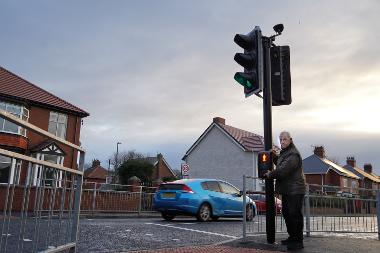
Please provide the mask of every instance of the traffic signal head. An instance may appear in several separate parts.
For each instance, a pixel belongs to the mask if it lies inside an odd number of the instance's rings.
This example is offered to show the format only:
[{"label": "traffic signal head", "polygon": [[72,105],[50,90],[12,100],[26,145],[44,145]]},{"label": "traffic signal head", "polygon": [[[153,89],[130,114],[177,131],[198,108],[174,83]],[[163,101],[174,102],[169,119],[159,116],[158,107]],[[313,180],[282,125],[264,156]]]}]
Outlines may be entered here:
[{"label": "traffic signal head", "polygon": [[272,105],[275,106],[288,105],[292,103],[291,94],[291,86],[290,63],[290,51],[289,46],[275,46],[271,48],[271,79],[272,101]]},{"label": "traffic signal head", "polygon": [[264,178],[264,174],[270,170],[272,170],[272,158],[271,151],[263,151],[258,153],[258,177],[260,178]]},{"label": "traffic signal head", "polygon": [[246,35],[240,34],[236,34],[234,38],[235,43],[244,49],[244,53],[236,53],[234,59],[234,60],[244,68],[244,72],[236,72],[234,76],[235,80],[244,87],[244,92],[247,97],[253,94],[256,94],[262,91],[263,81],[263,53],[262,38],[261,31],[259,27],[255,27],[255,29]]}]

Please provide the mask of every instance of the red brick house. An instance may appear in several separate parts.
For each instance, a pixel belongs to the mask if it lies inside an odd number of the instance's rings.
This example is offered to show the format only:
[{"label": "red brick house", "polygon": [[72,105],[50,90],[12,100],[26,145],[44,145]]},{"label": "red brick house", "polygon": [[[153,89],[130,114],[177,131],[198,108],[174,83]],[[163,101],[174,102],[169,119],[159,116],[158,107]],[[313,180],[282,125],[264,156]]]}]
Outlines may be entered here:
[{"label": "red brick house", "polygon": [[[303,160],[303,165],[304,173],[306,178],[306,182],[310,184],[324,185],[335,186],[339,187],[344,191],[349,191],[352,193],[357,193],[357,189],[359,186],[359,180],[360,178],[350,171],[330,160],[326,157],[324,147],[322,146],[317,146],[314,150],[314,154],[304,159]],[[349,188],[355,189],[351,191]]]},{"label": "red brick house", "polygon": [[167,162],[164,158],[162,154],[159,154],[155,157],[148,157],[143,159],[154,165],[154,168],[152,176],[152,181],[161,181],[166,178],[176,178],[176,176],[175,174]]},{"label": "red brick house", "polygon": [[97,183],[97,184],[99,188],[101,183],[102,184],[106,183],[106,180],[108,175],[108,171],[100,165],[100,161],[96,159],[92,161],[92,166],[84,171],[84,186],[88,186],[92,185],[88,183]]},{"label": "red brick house", "polygon": [[372,166],[371,164],[364,164],[364,170],[358,167],[357,167],[355,158],[353,157],[347,157],[346,163],[348,163],[343,167],[346,169],[350,171],[359,177],[359,186],[360,188],[369,189],[373,189],[375,190],[380,189],[380,179],[377,175],[373,173]]},{"label": "red brick house", "polygon": [[[0,66],[0,109],[4,110],[34,125],[68,141],[80,146],[80,131],[82,118],[89,116],[89,113],[58,97],[5,69]],[[77,152],[72,148],[57,143],[25,129],[0,117],[0,148],[6,149],[15,152],[33,157],[37,159],[47,161],[65,166],[71,168],[77,168]],[[31,168],[28,168],[28,163],[9,158],[4,156],[0,156],[0,183],[7,183],[24,184],[28,174]],[[57,173],[52,171],[47,171],[45,175],[47,179],[52,178],[51,182],[46,181],[46,185],[50,185],[57,180],[62,179],[62,172]],[[29,178],[34,186],[39,184],[37,178],[41,178],[42,169],[39,169],[39,165],[33,165],[37,166]],[[17,168],[21,168],[21,174],[15,179]]]}]

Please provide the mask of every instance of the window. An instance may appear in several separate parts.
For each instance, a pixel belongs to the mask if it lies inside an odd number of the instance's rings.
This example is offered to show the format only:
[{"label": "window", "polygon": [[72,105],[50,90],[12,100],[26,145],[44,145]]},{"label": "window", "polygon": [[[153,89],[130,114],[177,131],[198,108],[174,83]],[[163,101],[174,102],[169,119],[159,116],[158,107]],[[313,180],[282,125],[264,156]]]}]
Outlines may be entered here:
[{"label": "window", "polygon": [[[19,118],[24,119],[22,120],[28,121],[29,115],[29,110],[24,107],[23,106],[5,102],[0,101],[0,109],[4,110]],[[21,135],[26,136],[26,129],[23,128],[19,126],[18,125],[4,119],[4,118],[0,117],[0,131],[3,132],[12,133]]]},{"label": "window", "polygon": [[207,186],[208,190],[217,192],[221,192],[219,185],[219,183],[215,181],[209,181],[208,183],[207,181]]},{"label": "window", "polygon": [[66,137],[67,119],[67,115],[55,112],[50,112],[50,116],[49,121],[48,131],[58,137],[65,139]]},{"label": "window", "polygon": [[221,188],[223,193],[230,194],[239,194],[239,190],[234,187],[233,186],[223,182],[219,182],[219,184]]},{"label": "window", "polygon": [[[55,182],[60,179],[59,178],[57,169],[45,167],[43,178],[45,182],[45,186],[54,186]],[[44,157],[44,161],[50,162],[51,163],[58,164],[59,157],[55,155],[51,155],[45,154]]]},{"label": "window", "polygon": [[351,183],[351,187],[354,188],[358,188],[358,182],[353,180]]},{"label": "window", "polygon": [[8,183],[9,174],[11,169],[12,161],[12,160],[10,157],[0,156],[0,183]]},{"label": "window", "polygon": [[[21,161],[4,156],[0,155],[0,183],[4,183],[8,184],[8,182],[17,184],[19,183],[19,175],[21,167]],[[17,176],[16,178],[14,177]]]},{"label": "window", "polygon": [[343,178],[343,187],[348,187],[348,179],[347,178]]},{"label": "window", "polygon": [[[63,173],[60,170],[43,166],[36,164],[34,164],[32,171],[32,185],[35,186],[39,186],[41,185],[55,187],[53,186],[60,187],[62,186]],[[64,158],[65,157],[56,155],[38,153],[34,155],[38,160],[43,160],[54,164],[58,164],[63,165],[64,159]]]}]

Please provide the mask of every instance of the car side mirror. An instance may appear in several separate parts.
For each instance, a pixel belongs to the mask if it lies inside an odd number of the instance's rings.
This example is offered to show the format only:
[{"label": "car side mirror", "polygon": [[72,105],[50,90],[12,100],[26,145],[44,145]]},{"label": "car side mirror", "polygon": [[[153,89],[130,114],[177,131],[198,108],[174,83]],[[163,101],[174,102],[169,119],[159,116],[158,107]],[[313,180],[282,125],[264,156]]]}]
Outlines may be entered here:
[{"label": "car side mirror", "polygon": [[237,196],[239,197],[243,196],[243,191],[241,189],[238,194],[237,192]]}]

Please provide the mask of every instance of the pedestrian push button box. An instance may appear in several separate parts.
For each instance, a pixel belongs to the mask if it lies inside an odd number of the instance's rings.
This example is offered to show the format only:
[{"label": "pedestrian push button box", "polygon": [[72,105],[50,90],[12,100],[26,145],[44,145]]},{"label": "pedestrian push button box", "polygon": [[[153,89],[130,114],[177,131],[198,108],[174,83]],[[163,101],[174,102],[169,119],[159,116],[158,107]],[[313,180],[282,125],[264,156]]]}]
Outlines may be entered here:
[{"label": "pedestrian push button box", "polygon": [[271,170],[272,166],[272,153],[269,151],[262,151],[258,153],[258,177],[264,179],[264,174]]}]

